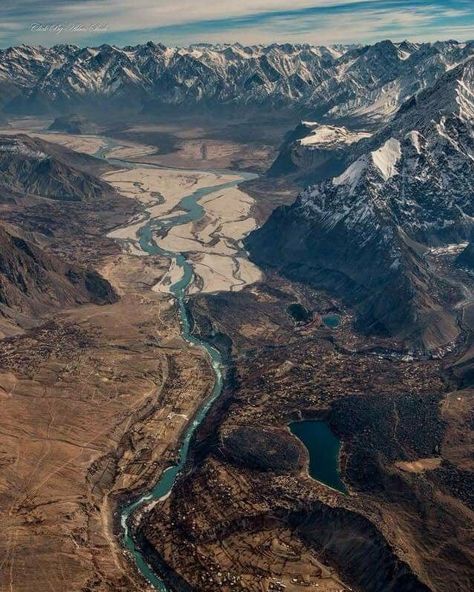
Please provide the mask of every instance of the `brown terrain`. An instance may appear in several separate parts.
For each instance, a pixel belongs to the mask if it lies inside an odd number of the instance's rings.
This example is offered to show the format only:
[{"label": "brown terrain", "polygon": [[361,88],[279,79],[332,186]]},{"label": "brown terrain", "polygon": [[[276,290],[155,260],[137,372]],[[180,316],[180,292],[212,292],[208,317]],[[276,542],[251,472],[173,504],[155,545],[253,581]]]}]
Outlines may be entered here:
[{"label": "brown terrain", "polygon": [[269,165],[276,156],[278,147],[282,137],[292,124],[292,119],[269,117],[260,117],[258,121],[232,120],[217,120],[210,118],[198,119],[194,116],[189,118],[172,118],[173,122],[168,118],[151,123],[148,118],[143,122],[138,121],[133,125],[110,126],[106,133],[120,141],[132,142],[151,147],[147,154],[135,156],[131,160],[154,163],[169,167],[246,170],[260,173],[266,171]]},{"label": "brown terrain", "polygon": [[[467,591],[472,589],[473,566],[472,429],[472,389],[456,390],[458,383],[451,368],[465,346],[444,360],[417,360],[394,355],[398,344],[359,337],[352,332],[350,314],[324,295],[274,277],[264,285],[239,294],[195,297],[192,307],[198,331],[227,349],[232,359],[226,392],[199,433],[187,476],[178,483],[172,496],[155,508],[138,533],[150,558],[176,591],[250,590],[399,591]],[[341,470],[349,494],[345,495],[321,485],[308,475],[305,449],[289,433],[286,426],[292,420],[302,418],[324,418],[343,442]],[[316,318],[305,325],[293,323],[286,306],[296,301],[304,305]],[[330,330],[320,322],[321,315],[337,310],[343,319],[339,328]]]},{"label": "brown terrain", "polygon": [[[218,346],[226,362],[225,389],[195,436],[186,470],[168,497],[133,524],[135,537],[147,559],[174,592],[258,591],[467,592],[472,589],[474,571],[473,504],[472,330],[474,326],[474,306],[467,303],[459,320],[462,336],[444,357],[416,357],[407,353],[406,344],[354,332],[352,311],[326,294],[268,273],[264,279],[235,293],[195,294],[188,301],[196,335]],[[205,354],[182,340],[176,308],[168,293],[154,290],[170,269],[166,257],[135,255],[123,243],[106,238],[109,232],[138,218],[145,203],[125,197],[98,176],[111,177],[114,167],[68,149],[69,139],[57,135],[53,147],[41,137],[19,138],[29,149],[47,153],[56,161],[31,185],[31,162],[20,188],[10,182],[0,189],[2,283],[0,287],[0,396],[3,402],[0,423],[0,592],[100,592],[148,590],[120,543],[119,506],[154,484],[164,468],[175,460],[180,437],[213,384],[214,377]],[[258,146],[233,132],[208,128],[188,132],[137,125],[115,131],[115,156],[184,167],[261,169],[271,159],[276,143],[270,136]],[[307,449],[288,431],[289,422],[302,418],[324,419],[342,442],[340,469],[347,495],[325,486],[309,476]],[[260,224],[275,205],[292,201],[295,189],[282,183],[273,195],[263,180],[246,186],[256,200],[254,216]],[[341,324],[332,330],[321,321],[325,314],[339,314]],[[21,159],[11,161],[12,180],[24,169]],[[296,303],[306,312],[304,320],[294,318],[290,311]],[[70,138],[85,150],[84,140]]]},{"label": "brown terrain", "polygon": [[[31,174],[24,175],[30,184],[21,188],[8,181],[2,195],[1,253],[0,318],[4,338],[0,343],[0,395],[2,402],[0,457],[0,509],[2,521],[0,591],[55,590],[143,590],[145,585],[121,550],[114,532],[114,514],[119,500],[152,485],[162,468],[171,462],[180,433],[212,386],[213,376],[203,354],[182,341],[173,302],[150,289],[168,272],[167,259],[134,257],[121,252],[119,244],[105,237],[106,231],[127,221],[140,207],[133,201],[122,197],[92,173],[82,176],[82,163],[93,163],[96,174],[107,169],[103,163],[65,149],[21,136],[17,141],[49,154],[48,172],[38,177],[42,184],[31,184]],[[12,181],[20,170],[35,170],[37,163],[17,155],[8,164]]]},{"label": "brown terrain", "polygon": [[107,276],[120,295],[118,303],[103,306],[87,305],[62,312],[26,334],[4,341],[1,353],[0,393],[3,400],[0,455],[2,470],[0,492],[3,531],[1,555],[4,559],[0,590],[32,590],[32,573],[35,590],[141,590],[132,583],[117,540],[113,536],[112,514],[118,496],[152,483],[160,469],[172,459],[174,443],[185,422],[183,415],[190,416],[209,388],[212,378],[202,354],[190,350],[181,340],[173,306],[146,288],[164,272],[158,260],[145,265],[141,260],[123,255],[106,267]]}]

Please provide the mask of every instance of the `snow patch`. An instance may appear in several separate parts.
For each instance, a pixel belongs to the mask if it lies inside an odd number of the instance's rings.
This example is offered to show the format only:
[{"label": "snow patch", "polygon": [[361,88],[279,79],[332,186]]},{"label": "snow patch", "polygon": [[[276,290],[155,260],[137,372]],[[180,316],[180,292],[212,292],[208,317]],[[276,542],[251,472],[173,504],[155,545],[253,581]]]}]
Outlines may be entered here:
[{"label": "snow patch", "polygon": [[386,181],[398,173],[396,166],[401,157],[401,146],[399,141],[394,138],[389,138],[381,148],[371,153],[372,160],[374,164],[380,171],[385,181]]},{"label": "snow patch", "polygon": [[340,176],[333,178],[333,185],[336,186],[346,185],[350,186],[350,192],[352,193],[356,186],[363,173],[367,167],[367,156],[363,156],[351,164]]},{"label": "snow patch", "polygon": [[28,158],[43,160],[49,157],[44,152],[37,150],[33,150],[23,143],[14,141],[6,144],[0,145],[0,152],[7,152],[11,153]]},{"label": "snow patch", "polygon": [[422,151],[421,146],[421,134],[416,130],[411,130],[406,136],[411,142],[415,149],[417,153],[417,154],[421,154]]},{"label": "snow patch", "polygon": [[344,127],[340,127],[328,125],[321,125],[314,122],[302,122],[303,125],[311,130],[309,135],[299,140],[300,145],[307,146],[334,146],[339,144],[350,145],[364,138],[368,138],[372,134],[365,132],[353,132]]},{"label": "snow patch", "polygon": [[401,149],[400,142],[394,138],[389,138],[382,147],[368,155],[364,155],[353,163],[339,176],[333,179],[333,185],[336,186],[346,185],[350,187],[350,193],[352,194],[361,177],[367,168],[370,159],[382,176],[385,181],[386,181],[398,173],[396,166],[401,156]]}]

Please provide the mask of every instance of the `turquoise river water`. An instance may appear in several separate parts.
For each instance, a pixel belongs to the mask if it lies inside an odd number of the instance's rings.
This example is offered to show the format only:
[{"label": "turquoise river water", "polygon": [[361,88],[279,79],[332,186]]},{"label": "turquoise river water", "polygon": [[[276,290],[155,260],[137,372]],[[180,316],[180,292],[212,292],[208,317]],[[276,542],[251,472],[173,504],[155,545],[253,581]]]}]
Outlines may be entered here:
[{"label": "turquoise river water", "polygon": [[[203,349],[209,357],[215,377],[213,389],[196,413],[183,435],[178,453],[179,462],[165,469],[152,489],[128,505],[122,508],[120,520],[123,532],[123,545],[133,557],[141,574],[160,592],[169,592],[162,580],[150,567],[133,537],[130,522],[133,516],[152,502],[168,496],[185,465],[193,435],[206,416],[211,406],[221,393],[223,385],[223,366],[220,352],[210,344],[192,335],[186,305],[186,291],[193,279],[193,269],[182,253],[163,250],[154,239],[161,231],[202,218],[206,212],[199,202],[202,197],[229,187],[235,186],[245,180],[257,177],[249,173],[227,171],[238,175],[236,180],[228,183],[200,189],[182,199],[177,208],[179,214],[158,220],[149,218],[140,229],[138,237],[141,248],[151,255],[163,255],[175,261],[176,265],[182,269],[182,278],[169,289],[177,304],[182,336],[189,344]],[[127,161],[118,161],[110,159],[112,163],[128,167],[145,166]],[[107,150],[103,149],[96,155],[105,158]],[[213,173],[219,173],[219,171],[203,171]]]}]

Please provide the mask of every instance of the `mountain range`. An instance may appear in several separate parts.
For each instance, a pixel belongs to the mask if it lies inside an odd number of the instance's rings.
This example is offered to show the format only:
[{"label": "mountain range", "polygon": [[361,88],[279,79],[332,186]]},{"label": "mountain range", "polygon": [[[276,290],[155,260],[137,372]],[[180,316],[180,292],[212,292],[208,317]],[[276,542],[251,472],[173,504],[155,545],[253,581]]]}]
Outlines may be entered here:
[{"label": "mountain range", "polygon": [[22,46],[0,50],[0,102],[7,113],[52,113],[94,109],[101,107],[142,111],[159,114],[165,109],[179,110],[181,106],[205,111],[211,109],[213,113],[235,109],[248,113],[262,108],[295,111],[331,121],[355,120],[374,126],[393,116],[404,102],[423,89],[433,85],[439,77],[474,54],[474,42],[462,43],[451,41],[432,43],[419,43],[383,41],[369,46],[321,46],[284,44],[263,46],[223,45],[196,45],[186,48],[172,48],[151,42],[141,45],[120,48],[108,45],[82,48],[72,45],[58,45],[51,48]]},{"label": "mountain range", "polygon": [[357,325],[364,331],[413,339],[428,349],[444,346],[456,338],[458,332],[454,304],[460,297],[453,282],[439,275],[430,258],[430,253],[457,245],[460,250],[470,238],[474,211],[472,196],[474,192],[474,59],[470,58],[446,73],[431,87],[418,94],[400,108],[395,116],[370,137],[361,137],[315,125],[305,137],[318,136],[319,150],[322,139],[330,133],[336,138],[332,151],[337,161],[338,174],[331,173],[331,166],[326,166],[328,177],[304,190],[293,205],[276,209],[263,227],[249,236],[247,245],[257,263],[276,268],[291,277],[333,291],[354,305],[358,316]]},{"label": "mountain range", "polygon": [[[287,136],[267,177],[293,176],[301,186],[309,185],[292,206],[277,209],[263,227],[248,238],[247,245],[258,264],[276,267],[292,277],[333,291],[355,306],[358,326],[365,331],[414,339],[429,350],[452,342],[459,333],[454,305],[460,288],[434,270],[429,253],[455,243],[459,249],[470,240],[472,224],[474,88],[473,84],[474,42],[400,43],[385,41],[367,46],[271,45],[267,46],[199,45],[172,49],[155,43],[120,48],[106,44],[92,49],[63,44],[51,48],[20,46],[0,51],[0,93],[4,114],[46,112],[57,116],[53,128],[75,125],[80,132],[85,113],[100,113],[100,107],[147,113],[210,111],[215,115],[237,109],[246,114],[289,113],[306,116],[304,121]],[[0,138],[0,169],[9,191],[33,193],[60,200],[92,199],[108,191],[106,185],[74,162],[44,156],[37,142],[26,137]]]}]

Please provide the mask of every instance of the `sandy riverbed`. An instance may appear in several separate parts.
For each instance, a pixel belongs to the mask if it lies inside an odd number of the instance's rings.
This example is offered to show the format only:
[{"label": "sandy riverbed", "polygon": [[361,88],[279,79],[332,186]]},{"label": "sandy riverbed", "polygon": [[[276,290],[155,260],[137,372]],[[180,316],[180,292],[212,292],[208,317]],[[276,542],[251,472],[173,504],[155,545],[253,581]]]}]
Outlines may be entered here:
[{"label": "sandy riverbed", "polygon": [[[240,240],[257,226],[252,211],[254,200],[236,187],[220,189],[202,198],[200,202],[206,212],[203,220],[172,228],[167,235],[158,241],[164,250],[185,252],[195,271],[195,280],[190,289],[190,293],[229,290],[238,290],[261,279],[261,274],[257,267],[248,261],[239,244]],[[178,205],[182,198],[201,188],[224,185],[237,179],[237,174],[209,172],[194,170],[164,169],[142,166],[131,169],[126,168],[105,173],[102,177],[123,194],[138,200],[145,206],[147,213],[132,220],[128,226],[115,229],[108,236],[122,241],[129,254],[140,256],[145,254],[137,242],[137,233],[146,222],[148,217],[159,219],[178,212]],[[92,155],[107,146],[108,139],[92,135],[75,135],[63,133],[46,133],[40,128],[32,130],[17,126],[0,129],[0,133],[10,134],[27,133],[31,136],[59,144],[76,151]],[[121,139],[108,153],[109,157],[120,159],[131,159],[151,154],[157,149],[152,146]],[[173,268],[160,283],[153,287],[155,291],[169,292],[169,287],[180,278],[181,269]]]},{"label": "sandy riverbed", "polygon": [[[21,127],[10,127],[6,128],[0,128],[0,134],[5,135],[9,135],[26,134],[31,137],[35,137],[48,142],[55,143],[75,151],[84,153],[89,155],[93,155],[107,146],[108,142],[107,138],[95,135],[85,135],[56,132],[35,131],[30,129],[25,129]],[[111,149],[107,155],[111,158],[122,159],[124,160],[138,158],[154,154],[157,149],[153,146],[142,144],[127,140],[118,140],[116,146]]]},{"label": "sandy riverbed", "polygon": [[[252,215],[253,199],[236,187],[220,189],[216,187],[216,192],[201,198],[200,203],[205,210],[205,215],[201,220],[183,225],[172,227],[166,235],[156,240],[163,249],[173,252],[185,252],[194,269],[195,279],[189,293],[238,290],[261,279],[261,273],[258,268],[248,261],[240,245],[241,239],[257,225]],[[152,218],[160,219],[178,211],[178,205],[182,198],[201,188],[212,186],[220,186],[235,180],[236,176],[230,173],[217,173],[141,167],[105,173],[104,178],[123,194],[139,200]],[[138,230],[146,223],[146,215],[126,227],[114,230],[109,236],[125,241],[131,253],[140,254],[140,248],[136,239]],[[180,278],[180,269],[173,265],[165,279],[154,287],[154,291],[169,292],[169,287]]]}]

